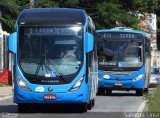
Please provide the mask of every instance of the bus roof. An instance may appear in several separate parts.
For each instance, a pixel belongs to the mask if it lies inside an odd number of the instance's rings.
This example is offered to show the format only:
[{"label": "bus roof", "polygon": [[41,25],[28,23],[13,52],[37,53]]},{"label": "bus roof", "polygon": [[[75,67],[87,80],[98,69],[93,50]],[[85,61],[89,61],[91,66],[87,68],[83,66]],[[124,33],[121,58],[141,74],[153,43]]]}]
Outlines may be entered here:
[{"label": "bus roof", "polygon": [[68,25],[83,24],[84,26],[86,19],[87,15],[85,11],[81,9],[62,8],[34,8],[30,9],[26,9],[22,11],[18,18],[17,23],[20,25],[59,25],[68,24]]},{"label": "bus roof", "polygon": [[113,27],[115,28],[111,28],[111,31],[113,29],[126,30],[132,30],[134,28],[126,27]]},{"label": "bus roof", "polygon": [[96,30],[96,33],[100,33],[104,32],[102,33],[107,32],[120,32],[133,33],[138,33],[144,35],[145,35],[145,32],[131,29],[126,29],[128,30],[124,29],[104,29],[102,30]]}]

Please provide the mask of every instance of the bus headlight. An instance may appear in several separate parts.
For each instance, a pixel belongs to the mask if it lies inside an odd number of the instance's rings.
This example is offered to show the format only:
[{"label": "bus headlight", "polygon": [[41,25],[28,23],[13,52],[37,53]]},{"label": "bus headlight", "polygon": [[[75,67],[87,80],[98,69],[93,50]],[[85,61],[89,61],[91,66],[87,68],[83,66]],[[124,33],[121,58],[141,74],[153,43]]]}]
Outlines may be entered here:
[{"label": "bus headlight", "polygon": [[103,79],[110,79],[110,76],[109,75],[105,75],[104,74]]},{"label": "bus headlight", "polygon": [[74,85],[70,90],[70,91],[74,91],[80,88],[81,85],[83,81],[83,76],[79,81],[74,84]]},{"label": "bus headlight", "polygon": [[139,75],[133,79],[133,81],[137,81],[144,77],[144,74],[140,74],[142,75]]},{"label": "bus headlight", "polygon": [[26,91],[31,91],[31,90],[26,84],[20,77],[16,78],[18,79],[18,83],[21,89],[25,90]]},{"label": "bus headlight", "polygon": [[104,75],[103,77],[99,77],[98,80],[106,79],[110,79],[110,76],[108,75]]}]

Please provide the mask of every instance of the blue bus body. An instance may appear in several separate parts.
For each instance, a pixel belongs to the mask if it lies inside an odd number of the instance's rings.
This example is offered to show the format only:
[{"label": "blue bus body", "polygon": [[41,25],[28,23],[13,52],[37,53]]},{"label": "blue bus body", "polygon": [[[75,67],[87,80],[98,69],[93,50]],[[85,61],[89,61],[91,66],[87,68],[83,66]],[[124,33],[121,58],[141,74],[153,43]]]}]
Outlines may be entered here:
[{"label": "blue bus body", "polygon": [[146,35],[144,32],[123,28],[125,29],[118,29],[98,30],[96,31],[97,39],[97,48],[99,68],[98,77],[99,77],[98,86],[98,90],[100,94],[104,93],[109,94],[111,94],[112,90],[136,90],[136,94],[141,96],[142,94],[143,96],[143,90],[147,90],[148,88],[150,72],[149,70],[150,68],[150,41],[147,37],[146,39]]},{"label": "blue bus body", "polygon": [[[16,27],[16,32],[10,35],[9,40],[9,50],[12,54],[12,63],[13,67],[12,69],[12,73],[14,80],[14,102],[18,104],[18,111],[21,112],[26,111],[26,109],[30,109],[32,106],[27,104],[40,103],[48,103],[52,104],[59,103],[72,103],[79,104],[81,111],[85,112],[90,109],[94,106],[94,100],[98,87],[98,63],[96,60],[96,51],[93,51],[95,47],[93,33],[95,29],[93,22],[84,10],[78,9],[49,8],[36,8],[34,9],[27,9],[22,11],[17,20]],[[86,30],[90,27],[91,31]],[[87,61],[90,56],[90,62]]]}]

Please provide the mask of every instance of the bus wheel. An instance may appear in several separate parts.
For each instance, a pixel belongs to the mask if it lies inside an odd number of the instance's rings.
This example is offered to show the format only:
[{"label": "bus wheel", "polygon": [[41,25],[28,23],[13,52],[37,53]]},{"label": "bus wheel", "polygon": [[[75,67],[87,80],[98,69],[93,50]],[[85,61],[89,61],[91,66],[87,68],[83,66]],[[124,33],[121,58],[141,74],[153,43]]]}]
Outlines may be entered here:
[{"label": "bus wheel", "polygon": [[106,95],[111,95],[112,94],[112,90],[110,89],[106,89]]},{"label": "bus wheel", "polygon": [[143,89],[136,89],[136,95],[139,96],[143,96]]},{"label": "bus wheel", "polygon": [[105,94],[105,90],[103,89],[98,89],[97,95],[104,95]]},{"label": "bus wheel", "polygon": [[144,91],[146,93],[148,93],[149,89],[148,91],[148,88],[145,88]]},{"label": "bus wheel", "polygon": [[83,103],[79,105],[79,110],[81,113],[86,112],[87,112],[88,108],[88,104],[87,103]]},{"label": "bus wheel", "polygon": [[18,106],[18,112],[21,113],[29,113],[33,110],[32,109],[31,105],[27,104],[19,103]]},{"label": "bus wheel", "polygon": [[26,108],[25,104],[19,103],[18,106],[18,112],[21,113],[25,113],[27,109]]},{"label": "bus wheel", "polygon": [[92,102],[92,107],[96,106],[95,105],[95,99],[93,99]]},{"label": "bus wheel", "polygon": [[88,110],[91,110],[92,108],[92,101],[91,99],[88,105]]}]

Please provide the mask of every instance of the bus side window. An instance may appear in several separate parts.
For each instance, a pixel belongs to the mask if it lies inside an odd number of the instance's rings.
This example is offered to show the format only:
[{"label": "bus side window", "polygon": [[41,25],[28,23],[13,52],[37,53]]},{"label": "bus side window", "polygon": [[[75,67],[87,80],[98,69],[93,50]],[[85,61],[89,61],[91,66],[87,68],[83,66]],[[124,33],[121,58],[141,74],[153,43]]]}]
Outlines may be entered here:
[{"label": "bus side window", "polygon": [[87,62],[86,66],[87,64],[86,69],[86,83],[88,83],[88,79],[90,78],[88,78],[90,73],[89,73],[92,67],[92,61],[93,53],[88,53],[87,55],[87,59],[86,62]]},{"label": "bus side window", "polygon": [[[88,78],[90,73],[88,72],[93,71],[93,67],[92,64],[95,56],[94,55],[96,54],[95,50],[96,44],[94,41],[94,47],[93,51],[90,52],[86,54],[87,61],[86,59],[87,64],[85,65],[87,65],[86,68],[86,83],[87,83],[89,78]],[[88,19],[88,23],[87,32],[91,33],[94,37],[95,32],[95,28],[93,23],[90,17]]]}]

